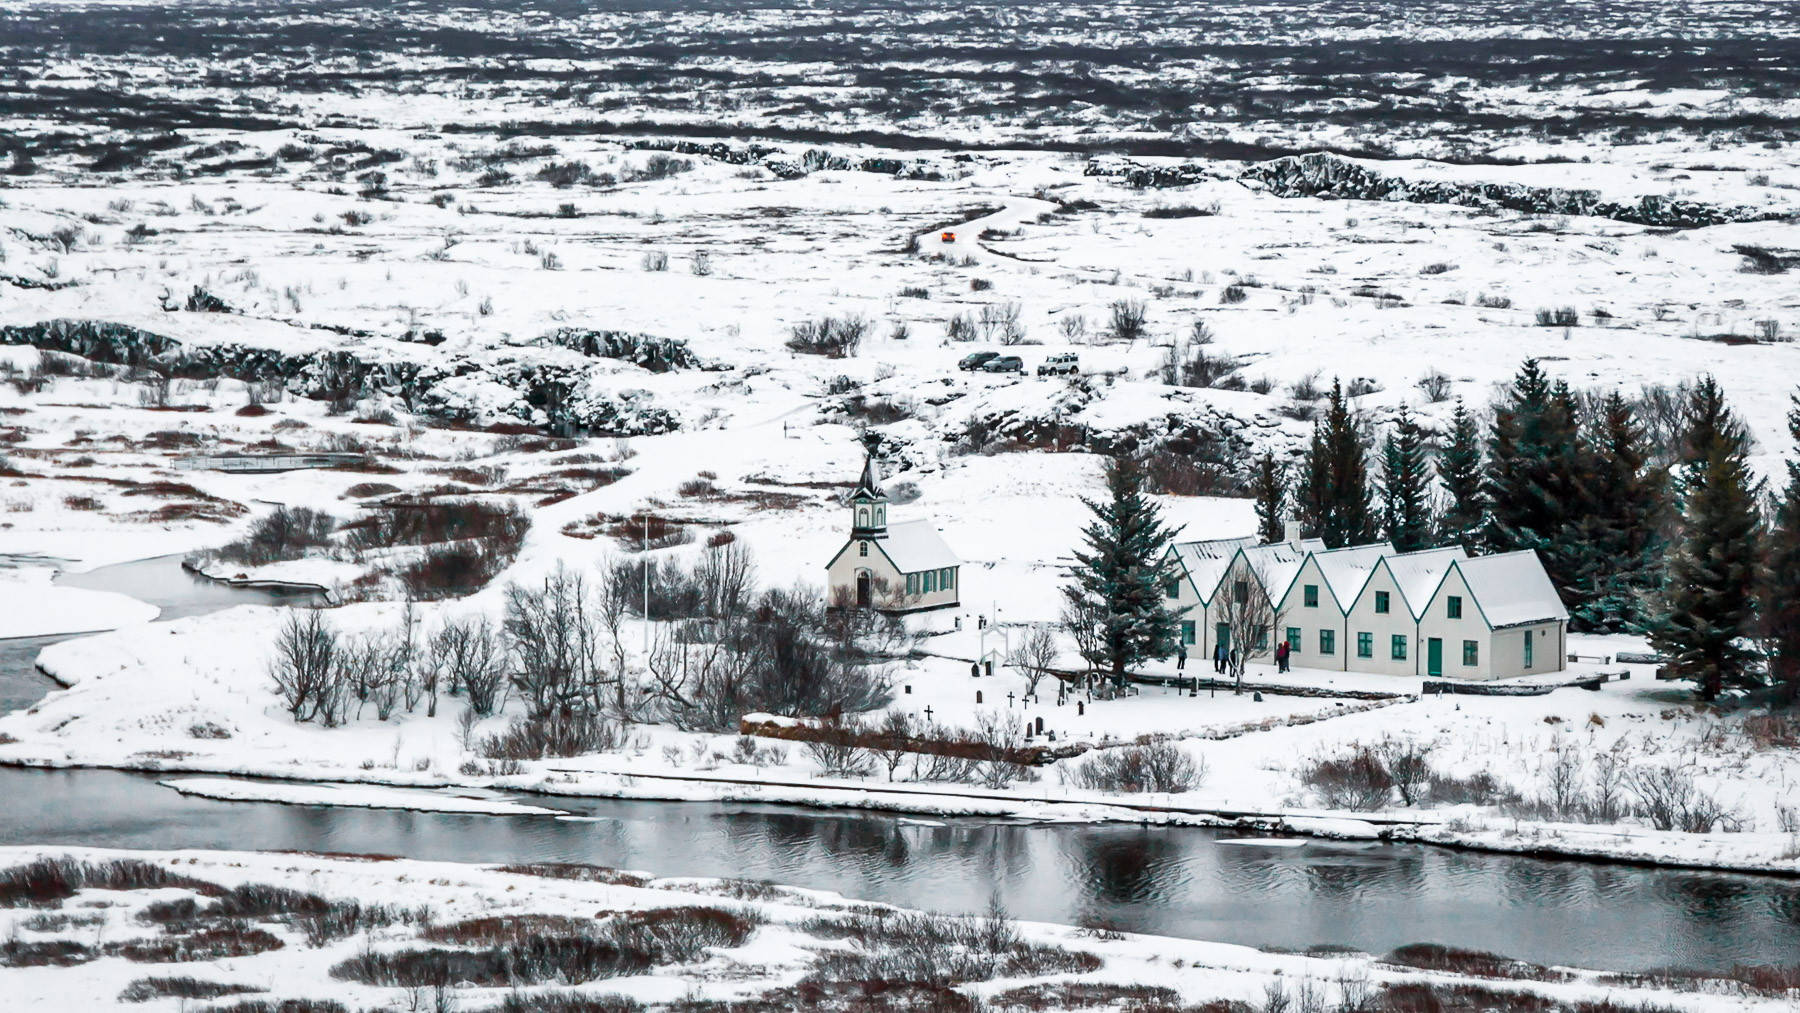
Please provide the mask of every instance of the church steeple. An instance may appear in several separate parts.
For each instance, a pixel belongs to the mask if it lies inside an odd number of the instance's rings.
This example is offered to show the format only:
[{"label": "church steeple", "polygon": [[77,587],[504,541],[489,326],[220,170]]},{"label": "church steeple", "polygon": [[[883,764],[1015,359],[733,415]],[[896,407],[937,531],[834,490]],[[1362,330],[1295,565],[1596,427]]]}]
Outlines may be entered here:
[{"label": "church steeple", "polygon": [[865,466],[856,487],[851,492],[849,500],[853,515],[852,538],[865,539],[880,539],[886,536],[886,512],[888,498],[880,486],[878,472],[872,456],[865,458]]}]

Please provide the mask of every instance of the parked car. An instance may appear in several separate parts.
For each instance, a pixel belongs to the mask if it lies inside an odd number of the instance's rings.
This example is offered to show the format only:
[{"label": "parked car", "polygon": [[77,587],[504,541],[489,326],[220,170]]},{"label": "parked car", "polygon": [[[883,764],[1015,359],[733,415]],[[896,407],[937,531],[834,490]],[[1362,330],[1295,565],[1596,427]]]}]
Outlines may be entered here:
[{"label": "parked car", "polygon": [[1062,353],[1049,356],[1037,367],[1037,375],[1041,376],[1060,375],[1075,375],[1080,373],[1078,355],[1074,353]]},{"label": "parked car", "polygon": [[973,371],[983,368],[985,364],[999,356],[999,352],[989,351],[971,353],[958,362],[958,369],[965,371]]},{"label": "parked car", "polygon": [[1018,356],[1012,356],[1008,355],[991,359],[980,367],[982,371],[992,373],[1025,373],[1024,361]]}]

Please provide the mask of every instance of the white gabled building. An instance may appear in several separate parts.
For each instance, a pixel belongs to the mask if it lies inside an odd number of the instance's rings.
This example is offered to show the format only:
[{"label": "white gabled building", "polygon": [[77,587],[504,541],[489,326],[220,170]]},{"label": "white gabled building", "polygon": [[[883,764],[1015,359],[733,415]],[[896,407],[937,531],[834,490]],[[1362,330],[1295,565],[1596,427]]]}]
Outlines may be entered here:
[{"label": "white gabled building", "polygon": [[[1568,613],[1534,550],[1525,550],[1453,561],[1424,605],[1418,625],[1418,635],[1428,657],[1420,672],[1464,679],[1496,679],[1563,671],[1566,667]],[[1433,672],[1432,658],[1441,661]]]},{"label": "white gabled building", "polygon": [[1261,546],[1246,538],[1179,543],[1170,549],[1180,572],[1167,589],[1168,605],[1177,615],[1190,658],[1208,658],[1218,643],[1229,641],[1223,618],[1226,596],[1247,594],[1247,582],[1256,581],[1276,608],[1279,640],[1263,637],[1250,646],[1252,658],[1266,658],[1280,639],[1289,642],[1293,667],[1408,676],[1487,679],[1560,671],[1565,667],[1567,613],[1534,552],[1473,557],[1460,545],[1397,554],[1388,542],[1328,550],[1320,540],[1294,538]]},{"label": "white gabled building", "polygon": [[827,564],[828,604],[834,608],[869,608],[902,613],[954,607],[960,604],[960,558],[949,548],[929,518],[890,523],[887,518],[888,498],[880,486],[875,466],[871,457],[849,497],[852,525],[849,539]]}]

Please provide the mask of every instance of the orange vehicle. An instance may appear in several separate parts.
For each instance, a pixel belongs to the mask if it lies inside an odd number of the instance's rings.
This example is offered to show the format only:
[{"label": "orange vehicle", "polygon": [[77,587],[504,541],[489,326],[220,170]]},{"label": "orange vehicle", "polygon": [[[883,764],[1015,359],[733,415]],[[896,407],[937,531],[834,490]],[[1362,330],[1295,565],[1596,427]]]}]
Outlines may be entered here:
[{"label": "orange vehicle", "polygon": [[941,241],[947,244],[956,242],[956,234],[952,231],[946,231],[941,234]]}]

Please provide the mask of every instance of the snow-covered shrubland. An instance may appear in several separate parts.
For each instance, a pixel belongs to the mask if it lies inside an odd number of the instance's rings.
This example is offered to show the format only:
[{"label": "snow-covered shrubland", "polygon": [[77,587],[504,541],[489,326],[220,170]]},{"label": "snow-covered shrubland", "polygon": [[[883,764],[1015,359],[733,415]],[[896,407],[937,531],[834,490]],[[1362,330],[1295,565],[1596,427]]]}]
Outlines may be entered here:
[{"label": "snow-covered shrubland", "polygon": [[1202,942],[1016,922],[997,904],[978,916],[945,916],[850,901],[834,894],[733,880],[682,880],[592,866],[548,863],[494,867],[388,859],[231,852],[147,852],[11,847],[0,852],[0,979],[11,1009],[44,1011],[143,1004],[141,1008],[330,1013],[382,1010],[627,1013],[649,1009],[762,1013],[796,1009],[878,1011],[1020,1009],[1331,1013],[1483,1008],[1532,1013],[1631,1009],[1655,1013],[1780,1010],[1796,985],[1793,967],[1740,967],[1713,975],[1595,973],[1420,943],[1380,956],[1341,952],[1299,955]]}]

